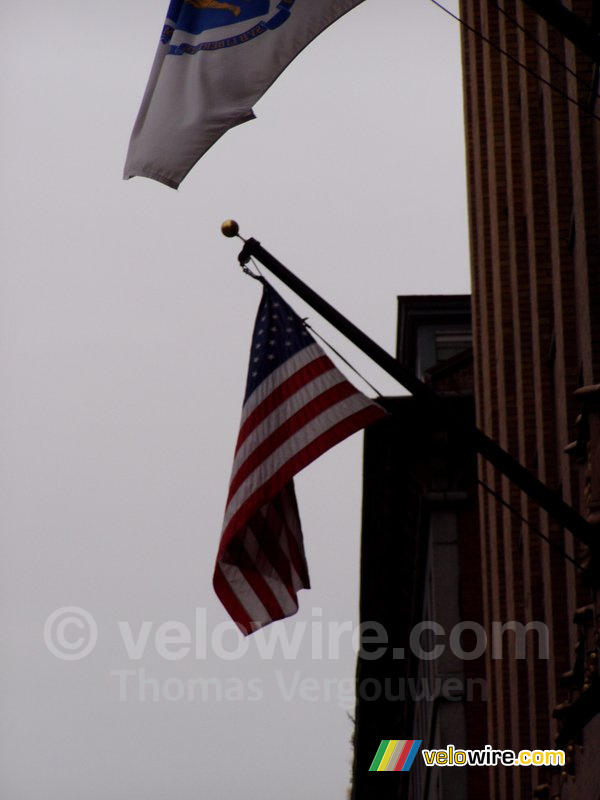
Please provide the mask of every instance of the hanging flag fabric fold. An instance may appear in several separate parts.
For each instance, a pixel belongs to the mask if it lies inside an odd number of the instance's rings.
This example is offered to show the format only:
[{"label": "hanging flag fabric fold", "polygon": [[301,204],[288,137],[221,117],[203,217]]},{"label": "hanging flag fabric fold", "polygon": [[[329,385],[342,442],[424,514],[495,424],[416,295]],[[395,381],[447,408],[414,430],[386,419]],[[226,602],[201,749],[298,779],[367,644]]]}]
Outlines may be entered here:
[{"label": "hanging flag fabric fold", "polygon": [[124,171],[125,179],[137,176],[152,178],[176,189],[196,162],[228,129],[254,118],[253,105],[303,48],[333,22],[363,0],[235,0],[231,3],[218,0],[171,0],[148,83],[132,133]]},{"label": "hanging flag fabric fold", "polygon": [[290,616],[298,610],[297,591],[310,586],[299,516],[292,477],[330,448],[355,432],[386,415],[384,410],[350,384],[308,332],[302,321],[269,284],[263,282],[263,294],[254,327],[245,397],[225,513],[223,529],[213,579],[215,590],[230,615],[244,633],[250,633],[276,620]]}]

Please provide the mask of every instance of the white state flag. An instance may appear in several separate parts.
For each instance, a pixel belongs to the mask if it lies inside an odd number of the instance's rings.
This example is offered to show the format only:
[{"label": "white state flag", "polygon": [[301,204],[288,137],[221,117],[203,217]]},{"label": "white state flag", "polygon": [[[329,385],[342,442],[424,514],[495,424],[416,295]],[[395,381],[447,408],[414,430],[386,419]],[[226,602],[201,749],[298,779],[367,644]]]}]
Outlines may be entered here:
[{"label": "white state flag", "polygon": [[227,3],[216,0],[171,0],[161,38],[141,107],[132,133],[123,177],[144,176],[176,188],[196,162],[228,129],[254,117],[252,106],[300,51],[323,30],[363,0],[233,0]]}]

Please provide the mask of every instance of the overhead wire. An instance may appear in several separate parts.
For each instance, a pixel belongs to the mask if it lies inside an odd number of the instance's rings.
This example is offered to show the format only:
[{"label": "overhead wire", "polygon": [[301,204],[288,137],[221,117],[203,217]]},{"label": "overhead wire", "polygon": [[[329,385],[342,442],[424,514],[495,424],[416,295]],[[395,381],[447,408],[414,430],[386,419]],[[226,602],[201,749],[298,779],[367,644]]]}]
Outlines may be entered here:
[{"label": "overhead wire", "polygon": [[[524,516],[498,493],[478,477],[477,483],[494,498],[500,504],[505,507],[540,538],[556,551],[560,556],[574,565],[576,569],[583,570],[582,566],[555,542],[543,533],[540,529]],[[307,322],[307,318],[302,318],[303,326],[310,331],[363,381],[376,393],[377,397],[381,398],[382,394],[354,365],[326,340]],[[270,282],[265,278],[255,260],[251,256],[250,260],[256,272],[252,272],[247,266],[242,267],[242,271],[247,275],[262,283],[271,286]]]},{"label": "overhead wire", "polygon": [[524,516],[498,493],[483,481],[479,478],[477,482],[480,486],[518,518],[521,522],[525,524],[539,537],[552,547],[561,557],[575,565],[576,568],[580,570],[582,569],[581,565],[574,559],[562,548],[551,539],[544,534],[540,529]]},{"label": "overhead wire", "polygon": [[542,76],[532,68],[525,64],[468,22],[448,9],[441,3],[437,0],[428,0],[433,4],[478,37],[519,67],[571,103],[581,109],[588,114],[594,119],[600,121],[600,116],[594,113],[590,108],[588,103],[585,103],[573,97],[563,90]]},{"label": "overhead wire", "polygon": [[495,0],[487,0],[488,4],[492,5],[510,21],[515,27],[526,35],[530,39],[553,60],[559,65],[589,91],[593,90],[592,84],[585,80],[566,64],[549,48],[545,45],[530,31],[524,26],[514,17],[510,14]]},{"label": "overhead wire", "polygon": [[[308,318],[302,318],[302,324],[308,330],[317,338],[332,352],[368,386],[374,391],[378,398],[382,398],[383,394],[342,354],[307,322]],[[253,273],[247,266],[242,267],[242,271],[247,275],[257,280],[266,285],[271,286],[270,282],[264,276],[258,264],[254,258],[250,256],[250,260],[257,273]]]},{"label": "overhead wire", "polygon": [[362,380],[367,385],[374,391],[379,398],[383,397],[382,393],[347,359],[309,324],[306,319],[303,319],[304,326],[328,348]]},{"label": "overhead wire", "polygon": [[[595,119],[600,121],[600,117],[593,112],[588,105],[574,98],[538,73],[532,68],[522,62],[483,33],[465,20],[448,9],[437,0],[429,0],[437,7],[519,67],[568,101],[581,109]],[[549,538],[536,526],[482,480],[478,479],[478,484],[539,537],[560,554],[562,558],[572,563],[577,569],[581,570],[582,566],[562,548]],[[594,92],[594,87],[585,81],[565,64],[530,32],[525,29],[516,19],[509,14],[494,0],[487,0],[494,6],[510,21],[520,30],[530,38],[554,60],[588,89]]]}]

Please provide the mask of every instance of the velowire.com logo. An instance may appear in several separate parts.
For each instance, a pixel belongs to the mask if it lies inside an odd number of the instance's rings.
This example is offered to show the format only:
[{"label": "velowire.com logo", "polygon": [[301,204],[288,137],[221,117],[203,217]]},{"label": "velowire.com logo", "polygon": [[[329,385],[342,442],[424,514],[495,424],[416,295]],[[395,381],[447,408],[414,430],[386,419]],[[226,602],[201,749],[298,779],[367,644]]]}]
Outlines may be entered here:
[{"label": "velowire.com logo", "polygon": [[409,771],[412,764],[422,742],[422,740],[382,740],[371,765],[368,771]]}]

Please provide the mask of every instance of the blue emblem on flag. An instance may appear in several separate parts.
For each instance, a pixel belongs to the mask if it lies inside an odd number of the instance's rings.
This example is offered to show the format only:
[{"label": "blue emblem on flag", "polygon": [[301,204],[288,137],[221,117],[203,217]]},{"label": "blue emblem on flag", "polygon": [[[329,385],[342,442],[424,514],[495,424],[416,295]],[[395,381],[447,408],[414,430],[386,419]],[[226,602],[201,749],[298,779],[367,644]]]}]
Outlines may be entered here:
[{"label": "blue emblem on flag", "polygon": [[[271,0],[233,0],[229,2],[225,0],[171,0],[161,38],[162,44],[169,44],[168,55],[193,55],[198,52],[219,50],[248,42],[268,31],[280,27],[289,17],[293,6],[296,0],[280,0],[276,4],[273,12]],[[250,27],[233,36],[195,43],[170,44],[176,30],[196,35],[211,29],[219,29],[252,19]]]},{"label": "blue emblem on flag", "polygon": [[171,0],[167,14],[167,18],[175,23],[177,29],[193,34],[198,34],[208,29],[224,27],[239,22],[266,15],[269,11],[270,0],[232,0],[232,2],[226,2],[219,0]]}]

